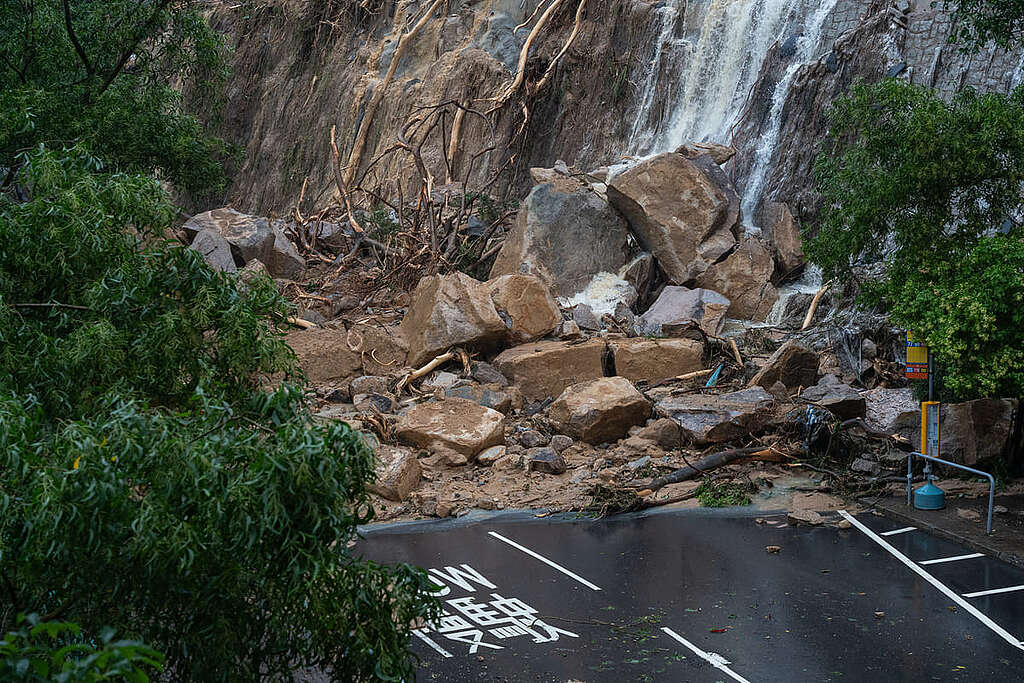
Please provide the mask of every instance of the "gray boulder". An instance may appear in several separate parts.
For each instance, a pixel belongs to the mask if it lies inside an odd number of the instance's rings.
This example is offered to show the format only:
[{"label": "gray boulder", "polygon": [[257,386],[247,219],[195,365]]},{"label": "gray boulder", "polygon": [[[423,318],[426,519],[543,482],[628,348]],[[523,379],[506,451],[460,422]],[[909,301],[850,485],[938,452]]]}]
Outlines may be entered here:
[{"label": "gray boulder", "polygon": [[654,409],[657,416],[670,418],[679,425],[683,439],[697,445],[726,442],[761,431],[770,420],[773,397],[760,386],[736,392],[719,395],[686,394],[666,397],[655,404]]},{"label": "gray boulder", "polygon": [[199,253],[203,260],[213,269],[224,272],[233,273],[237,271],[237,267],[235,263],[229,243],[215,231],[204,229],[195,234],[190,247]]},{"label": "gray boulder", "polygon": [[651,307],[635,320],[635,329],[637,334],[643,336],[664,336],[663,327],[669,325],[680,325],[692,320],[698,324],[705,333],[711,336],[718,336],[731,301],[717,292],[702,288],[694,289],[678,286],[666,286]]}]

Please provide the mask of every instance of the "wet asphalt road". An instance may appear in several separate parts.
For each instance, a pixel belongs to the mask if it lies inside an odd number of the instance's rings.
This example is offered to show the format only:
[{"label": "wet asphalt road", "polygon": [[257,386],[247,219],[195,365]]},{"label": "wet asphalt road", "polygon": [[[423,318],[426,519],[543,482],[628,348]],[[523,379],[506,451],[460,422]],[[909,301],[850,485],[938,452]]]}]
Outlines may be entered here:
[{"label": "wet asphalt road", "polygon": [[[914,530],[873,538],[862,529],[787,527],[784,516],[761,516],[767,523],[735,511],[665,511],[599,520],[539,519],[528,513],[499,514],[481,518],[381,526],[367,530],[362,550],[368,558],[385,562],[410,562],[428,569],[445,594],[446,619],[414,638],[414,649],[421,658],[420,681],[588,682],[665,681],[704,682],[727,681],[1024,681],[1024,652],[1007,641],[1024,638],[1024,589],[954,600],[936,586],[958,595],[1024,585],[1024,571],[986,556],[923,564],[918,562],[973,554],[971,550]],[[887,519],[860,514],[865,529],[881,534],[899,527]],[[905,563],[878,544],[882,541],[907,558]],[[926,573],[930,580],[916,573],[907,563]],[[980,618],[962,604],[977,608]]]}]

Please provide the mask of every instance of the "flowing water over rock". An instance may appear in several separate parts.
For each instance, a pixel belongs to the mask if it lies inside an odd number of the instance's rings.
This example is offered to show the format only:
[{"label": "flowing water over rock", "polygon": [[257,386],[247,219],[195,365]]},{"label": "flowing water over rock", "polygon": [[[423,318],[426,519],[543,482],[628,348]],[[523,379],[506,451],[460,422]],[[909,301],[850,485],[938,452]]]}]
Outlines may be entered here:
[{"label": "flowing water over rock", "polygon": [[814,6],[806,0],[712,0],[696,3],[679,0],[670,0],[655,14],[661,22],[653,59],[639,80],[643,85],[631,142],[631,153],[643,154],[670,150],[687,141],[710,141],[729,143],[731,131],[771,45],[799,31],[803,18]]}]

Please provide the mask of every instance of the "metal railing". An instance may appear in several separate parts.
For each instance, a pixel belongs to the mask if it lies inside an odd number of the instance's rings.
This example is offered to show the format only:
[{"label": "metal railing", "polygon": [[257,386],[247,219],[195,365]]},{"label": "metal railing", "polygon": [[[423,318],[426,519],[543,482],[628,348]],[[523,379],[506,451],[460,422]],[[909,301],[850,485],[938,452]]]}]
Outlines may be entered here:
[{"label": "metal railing", "polygon": [[939,463],[966,471],[989,479],[989,497],[987,519],[986,534],[992,534],[992,520],[994,504],[994,499],[995,481],[993,476],[988,473],[962,465],[931,456],[916,452],[908,453],[907,486],[907,504],[911,505],[912,485],[912,460],[914,456],[930,461]]}]

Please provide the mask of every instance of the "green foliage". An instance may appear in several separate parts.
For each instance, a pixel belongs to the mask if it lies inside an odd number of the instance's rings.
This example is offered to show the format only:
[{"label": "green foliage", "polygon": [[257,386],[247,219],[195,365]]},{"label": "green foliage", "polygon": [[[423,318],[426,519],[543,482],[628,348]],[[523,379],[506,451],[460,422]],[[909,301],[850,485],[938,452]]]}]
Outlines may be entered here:
[{"label": "green foliage", "polygon": [[222,141],[206,136],[198,119],[182,110],[179,93],[166,84],[176,82],[189,83],[199,100],[211,101],[227,74],[223,42],[199,14],[199,3],[194,0],[161,0],[144,6],[134,0],[0,0],[0,167],[15,168],[18,155],[41,144],[56,147],[77,142],[123,171],[152,173],[158,171],[181,188],[198,194],[221,189],[226,181],[220,162],[233,153]]},{"label": "green foliage", "polygon": [[979,95],[966,90],[947,104],[927,89],[892,80],[869,86],[861,84],[832,108],[830,133],[817,164],[817,183],[825,202],[819,233],[805,240],[806,253],[830,276],[850,281],[859,262],[882,260],[887,270],[878,280],[860,282],[864,298],[889,310],[896,323],[915,330],[931,348],[943,370],[946,388],[961,398],[990,395],[1021,395],[1024,390],[1024,332],[1021,303],[1024,293],[1024,236],[1019,221],[1024,212],[1021,189],[1024,178],[1024,92]]},{"label": "green foliage", "polygon": [[696,490],[696,497],[703,507],[724,507],[749,505],[751,501],[749,495],[752,491],[752,486],[746,482],[716,481],[706,478]]},{"label": "green foliage", "polygon": [[275,330],[274,321],[283,319],[286,308],[271,282],[264,277],[242,294],[227,275],[209,269],[195,251],[166,244],[159,236],[170,223],[174,211],[160,185],[151,178],[106,171],[99,161],[76,149],[60,154],[43,151],[23,156],[19,181],[30,192],[30,201],[16,202],[0,198],[0,380],[36,397],[50,415],[75,416],[89,411],[93,401],[111,390],[166,404],[184,403],[200,386],[206,393],[242,395],[254,388],[258,372],[271,373],[290,369],[291,353]]},{"label": "green foliage", "polygon": [[54,681],[61,683],[93,683],[103,681],[126,681],[130,683],[148,683],[147,671],[162,671],[164,658],[161,653],[137,641],[114,640],[114,629],[102,629],[98,644],[85,642],[77,624],[42,620],[36,613],[25,617],[19,617],[16,629],[7,633],[0,642],[0,680],[39,683]]},{"label": "green foliage", "polygon": [[947,0],[944,4],[945,9],[951,11],[953,21],[950,41],[962,43],[965,50],[976,52],[991,41],[1003,49],[1012,49],[1024,36],[1024,0]]},{"label": "green foliage", "polygon": [[210,270],[193,251],[170,245],[159,238],[173,212],[165,194],[154,179],[109,170],[78,148],[59,154],[43,150],[21,158],[18,183],[30,194],[27,202],[0,198],[0,596],[0,633],[16,628],[17,613],[59,614],[79,624],[85,640],[101,638],[106,624],[164,651],[177,680],[289,680],[303,666],[325,667],[335,680],[404,679],[412,674],[407,645],[413,621],[436,616],[436,603],[424,573],[407,566],[381,567],[352,555],[357,526],[374,517],[367,486],[374,476],[374,459],[360,435],[341,422],[320,424],[307,411],[302,387],[286,383],[269,392],[261,376],[287,376],[293,360],[277,328],[286,306],[267,278],[240,288],[233,277]]}]

